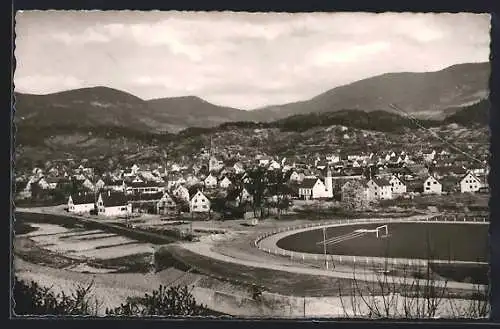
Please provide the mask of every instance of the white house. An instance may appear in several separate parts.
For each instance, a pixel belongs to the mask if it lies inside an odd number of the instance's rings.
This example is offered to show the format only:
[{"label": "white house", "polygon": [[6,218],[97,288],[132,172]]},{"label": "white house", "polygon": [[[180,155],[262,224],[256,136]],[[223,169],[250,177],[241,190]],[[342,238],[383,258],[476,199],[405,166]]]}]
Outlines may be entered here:
[{"label": "white house", "polygon": [[132,173],[135,175],[139,172],[140,168],[140,167],[135,164],[130,168]]},{"label": "white house", "polygon": [[157,193],[164,192],[164,187],[159,185],[158,183],[152,182],[133,182],[129,184],[128,184],[126,188],[126,193],[129,194],[153,194]]},{"label": "white house", "polygon": [[243,188],[239,196],[238,197],[238,201],[243,202],[241,203],[248,202],[252,202],[253,198],[251,194],[248,192],[246,188]]},{"label": "white house", "polygon": [[432,176],[428,176],[428,178],[424,181],[423,186],[423,193],[426,194],[439,194],[439,196],[442,192],[442,185],[436,178]]},{"label": "white house", "polygon": [[331,164],[340,162],[340,156],[336,155],[328,155],[327,157],[326,155],[326,160]]},{"label": "white house", "polygon": [[405,183],[399,178],[395,175],[392,175],[390,179],[389,180],[390,186],[391,184],[392,194],[395,195],[399,195],[403,194],[407,192],[407,188]]},{"label": "white house", "polygon": [[176,208],[176,204],[172,197],[167,193],[165,192],[157,204],[157,213],[160,214],[166,214],[170,212],[174,212]]},{"label": "white house", "polygon": [[217,187],[217,178],[213,175],[211,174],[205,178],[204,183],[206,188],[213,188]]},{"label": "white house", "polygon": [[88,213],[95,208],[95,197],[93,194],[89,194],[85,193],[86,194],[79,194],[72,196],[70,195],[68,199],[68,212],[79,214]]},{"label": "white house", "polygon": [[226,189],[233,183],[226,177],[228,176],[224,177],[219,183],[219,186],[222,188]]},{"label": "white house", "polygon": [[428,153],[424,153],[423,155],[424,161],[429,162],[433,161],[435,158],[436,152],[434,149],[432,152]]},{"label": "white house", "polygon": [[190,205],[190,212],[209,212],[210,210],[210,200],[200,191],[199,191],[191,198]]},{"label": "white house", "polygon": [[126,189],[126,185],[124,180],[116,180],[106,179],[104,188],[110,190],[114,192],[119,192],[124,193]]},{"label": "white house", "polygon": [[92,183],[90,179],[86,178],[85,179],[84,181],[83,179],[82,186],[85,188],[90,191],[93,191],[95,189],[95,185]]},{"label": "white house", "polygon": [[244,165],[240,162],[236,162],[233,166],[233,167],[235,171],[235,173],[240,174],[245,172],[245,170]]},{"label": "white house", "polygon": [[95,187],[98,191],[99,190],[103,189],[105,186],[106,185],[103,179],[100,179],[96,182]]},{"label": "white house", "polygon": [[297,171],[293,171],[290,175],[289,181],[290,180],[292,182],[299,182],[303,180],[304,178],[305,177],[301,177],[299,173]]},{"label": "white house", "polygon": [[264,156],[259,159],[259,165],[262,166],[268,166],[270,163],[272,159],[272,158],[268,156]]},{"label": "white house", "polygon": [[120,193],[112,193],[109,191],[106,193],[100,193],[97,201],[98,215],[111,216],[121,216],[128,215],[132,213],[132,203],[128,202],[124,194]]},{"label": "white house", "polygon": [[48,189],[50,188],[50,184],[47,182],[46,178],[43,178],[42,176],[42,178],[38,180],[37,184],[40,188],[44,189]]},{"label": "white house", "polygon": [[469,171],[460,181],[460,189],[461,193],[474,192],[478,192],[481,187],[483,187],[483,185],[480,179],[476,177],[473,173]]},{"label": "white house", "polygon": [[389,181],[385,179],[377,178],[372,178],[367,182],[368,190],[368,197],[369,201],[381,199],[385,200],[388,199],[392,199],[393,195],[392,194],[392,187]]},{"label": "white house", "polygon": [[273,160],[272,160],[269,165],[268,169],[271,170],[276,170],[281,169],[281,166],[277,161]]},{"label": "white house", "polygon": [[176,164],[178,163],[173,163],[171,166],[171,172],[179,172],[180,170],[180,165]]},{"label": "white house", "polygon": [[322,180],[316,177],[314,178],[305,178],[299,186],[299,198],[302,198],[306,200],[312,199],[325,198],[333,198],[333,179],[329,170],[324,184]]}]

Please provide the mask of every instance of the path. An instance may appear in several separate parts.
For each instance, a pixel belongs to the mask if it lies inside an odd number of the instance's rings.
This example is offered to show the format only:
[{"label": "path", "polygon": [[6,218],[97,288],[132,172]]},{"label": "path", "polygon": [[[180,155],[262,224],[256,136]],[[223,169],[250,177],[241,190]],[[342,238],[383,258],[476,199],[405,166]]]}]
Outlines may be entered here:
[{"label": "path", "polygon": [[[332,270],[328,270],[290,265],[272,264],[274,263],[252,260],[246,260],[234,258],[226,255],[221,254],[215,251],[207,244],[200,242],[190,243],[180,244],[180,246],[188,250],[197,254],[224,262],[232,263],[251,267],[262,268],[293,273],[317,276],[326,276],[335,278],[354,279],[370,282],[376,282],[380,279],[372,274],[361,273],[343,272]],[[446,287],[450,289],[469,290],[477,290],[478,287],[483,288],[485,287],[469,283],[455,282],[447,282]],[[403,282],[403,279],[393,276],[387,276],[388,282]],[[424,286],[427,284],[426,280],[411,279],[412,283]],[[435,285],[444,284],[444,282],[437,281]]]}]

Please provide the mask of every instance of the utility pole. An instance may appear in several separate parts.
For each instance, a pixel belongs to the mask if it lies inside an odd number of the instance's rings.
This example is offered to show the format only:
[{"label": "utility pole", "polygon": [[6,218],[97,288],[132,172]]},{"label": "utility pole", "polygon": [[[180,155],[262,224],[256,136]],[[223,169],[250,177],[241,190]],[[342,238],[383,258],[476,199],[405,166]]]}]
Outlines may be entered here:
[{"label": "utility pole", "polygon": [[305,319],[306,315],[306,298],[304,295],[303,302],[303,316]]},{"label": "utility pole", "polygon": [[324,226],[323,231],[323,245],[325,262],[325,266],[328,271],[328,262],[326,250],[326,229]]}]

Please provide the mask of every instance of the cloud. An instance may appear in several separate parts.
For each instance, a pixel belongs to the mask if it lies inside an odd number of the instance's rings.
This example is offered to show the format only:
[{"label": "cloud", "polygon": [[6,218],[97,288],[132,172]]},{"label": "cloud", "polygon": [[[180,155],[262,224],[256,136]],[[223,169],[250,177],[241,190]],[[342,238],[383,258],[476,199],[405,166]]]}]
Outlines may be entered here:
[{"label": "cloud", "polygon": [[327,66],[336,63],[350,63],[360,61],[366,61],[371,59],[371,57],[377,55],[390,48],[390,44],[386,42],[374,42],[365,44],[345,46],[335,44],[321,48],[315,53],[314,60],[315,64],[321,66]]},{"label": "cloud", "polygon": [[81,87],[84,82],[83,80],[70,76],[66,76],[62,75],[52,76],[33,75],[29,76],[20,77],[15,79],[15,87],[16,91],[25,92],[29,92],[33,90],[43,90],[47,92],[50,92],[54,90],[65,89],[72,89]]},{"label": "cloud", "polygon": [[472,14],[354,13],[314,13],[292,14],[251,13],[137,12],[53,12],[24,12],[16,21],[16,86],[32,93],[42,93],[93,85],[105,85],[127,91],[145,99],[188,95],[196,95],[225,105],[248,109],[284,102],[292,102],[307,99],[336,86],[386,72],[438,70],[457,63],[487,61],[489,53],[489,16]]},{"label": "cloud", "polygon": [[81,45],[89,43],[105,43],[110,41],[109,37],[103,34],[98,32],[92,28],[86,28],[82,33],[56,32],[50,36],[55,40],[64,43],[68,45],[74,44]]}]

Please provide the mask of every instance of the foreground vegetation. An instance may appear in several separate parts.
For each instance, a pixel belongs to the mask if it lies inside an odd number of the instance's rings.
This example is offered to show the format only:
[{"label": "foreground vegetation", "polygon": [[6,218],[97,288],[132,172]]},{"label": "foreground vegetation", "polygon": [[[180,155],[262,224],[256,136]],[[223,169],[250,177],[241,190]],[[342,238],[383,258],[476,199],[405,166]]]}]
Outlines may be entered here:
[{"label": "foreground vegetation", "polygon": [[[47,287],[43,287],[34,282],[24,282],[16,277],[14,288],[14,314],[19,315],[40,315],[73,316],[78,315],[97,316],[102,308],[102,303],[92,296],[93,282],[85,286],[77,286],[74,292],[70,294],[63,293],[56,293]],[[135,316],[203,316],[216,315],[217,313],[208,309],[203,305],[197,303],[187,286],[179,286],[169,287],[161,286],[150,294],[146,294],[142,297],[130,297],[118,307],[111,309],[106,309],[106,315]]]}]

